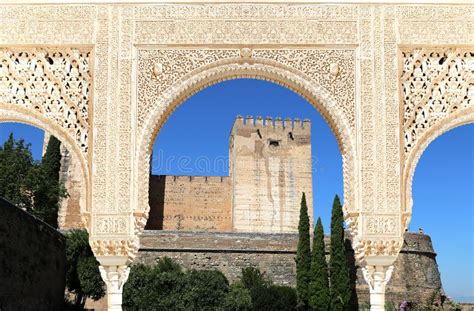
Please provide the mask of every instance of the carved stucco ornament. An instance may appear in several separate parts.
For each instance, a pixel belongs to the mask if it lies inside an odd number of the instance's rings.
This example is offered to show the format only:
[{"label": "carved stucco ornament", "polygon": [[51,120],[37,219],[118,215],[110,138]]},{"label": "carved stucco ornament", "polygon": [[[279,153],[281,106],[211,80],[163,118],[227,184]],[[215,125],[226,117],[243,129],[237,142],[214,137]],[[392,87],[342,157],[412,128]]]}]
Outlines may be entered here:
[{"label": "carved stucco ornament", "polygon": [[251,48],[243,48],[240,50],[240,54],[241,58],[251,58],[253,52]]},{"label": "carved stucco ornament", "polygon": [[338,64],[336,63],[331,63],[329,67],[329,72],[333,79],[333,80],[337,79],[339,75],[341,70]]},{"label": "carved stucco ornament", "polygon": [[152,69],[152,70],[154,78],[159,78],[157,77],[163,73],[163,64],[159,63],[155,63]]}]

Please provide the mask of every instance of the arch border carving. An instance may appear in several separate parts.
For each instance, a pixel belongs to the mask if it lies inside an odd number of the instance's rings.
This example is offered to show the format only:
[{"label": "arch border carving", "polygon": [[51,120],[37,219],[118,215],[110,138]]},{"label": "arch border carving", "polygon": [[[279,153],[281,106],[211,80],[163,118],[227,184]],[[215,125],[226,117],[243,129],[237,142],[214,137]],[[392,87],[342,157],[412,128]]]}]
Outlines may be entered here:
[{"label": "arch border carving", "polygon": [[338,142],[343,160],[344,194],[344,207],[347,220],[350,224],[350,232],[356,236],[358,223],[357,219],[358,215],[355,211],[355,194],[353,190],[357,181],[355,174],[355,164],[356,153],[354,139],[355,135],[346,116],[336,100],[325,88],[302,72],[276,62],[265,59],[251,57],[246,51],[242,51],[241,58],[233,58],[208,65],[193,71],[172,85],[159,95],[152,111],[148,116],[138,136],[138,151],[136,167],[138,174],[137,190],[138,194],[137,210],[134,215],[135,217],[136,231],[141,232],[145,226],[149,211],[148,196],[149,167],[152,147],[158,133],[161,128],[173,111],[188,98],[205,87],[227,80],[238,78],[252,78],[270,81],[284,86],[304,97],[320,112],[331,128]]},{"label": "arch border carving", "polygon": [[403,172],[403,201],[404,203],[402,213],[402,224],[406,229],[411,219],[413,203],[412,192],[412,186],[414,174],[419,161],[424,152],[430,144],[434,140],[445,133],[457,127],[468,124],[474,123],[474,106],[469,107],[469,108],[461,110],[451,114],[424,132],[422,136],[418,138],[417,144],[414,146],[406,160]]}]

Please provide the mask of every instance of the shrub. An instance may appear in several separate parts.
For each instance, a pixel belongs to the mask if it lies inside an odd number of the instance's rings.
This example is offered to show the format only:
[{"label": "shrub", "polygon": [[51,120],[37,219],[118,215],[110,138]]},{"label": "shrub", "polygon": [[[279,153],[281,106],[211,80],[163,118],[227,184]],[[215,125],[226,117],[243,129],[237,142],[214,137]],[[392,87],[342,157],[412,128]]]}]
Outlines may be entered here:
[{"label": "shrub", "polygon": [[72,230],[65,234],[66,238],[66,285],[68,290],[75,295],[75,299],[73,303],[75,308],[82,309],[85,303],[87,297],[97,300],[101,298],[105,295],[105,285],[101,278],[99,270],[99,263],[95,258],[89,245],[88,238],[88,234],[86,230]]},{"label": "shrub", "polygon": [[228,311],[248,311],[253,310],[252,305],[252,300],[250,290],[244,286],[242,282],[238,281],[231,285],[228,293],[224,301],[223,306],[223,310]]}]

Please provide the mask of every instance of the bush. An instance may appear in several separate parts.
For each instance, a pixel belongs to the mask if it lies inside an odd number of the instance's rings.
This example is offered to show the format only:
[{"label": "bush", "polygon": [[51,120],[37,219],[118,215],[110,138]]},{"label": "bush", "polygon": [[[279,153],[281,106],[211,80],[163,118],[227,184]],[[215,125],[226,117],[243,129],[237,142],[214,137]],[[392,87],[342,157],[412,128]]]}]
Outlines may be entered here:
[{"label": "bush", "polygon": [[183,294],[181,298],[188,310],[214,310],[223,305],[227,294],[229,290],[229,283],[223,273],[217,270],[191,270],[186,273],[186,280]]},{"label": "bush", "polygon": [[141,264],[132,266],[128,281],[124,286],[123,297],[123,306],[125,310],[214,310],[223,305],[227,294],[229,290],[229,285],[228,281],[220,271],[214,270],[192,270],[185,272],[182,271],[181,267],[170,259],[165,257],[159,260],[155,266],[148,266]]},{"label": "bush", "polygon": [[244,287],[249,290],[251,299],[252,310],[296,310],[297,298],[296,290],[291,287],[273,285],[271,280],[263,273],[258,268],[253,267],[242,268],[242,273],[241,282]]},{"label": "bush", "polygon": [[253,310],[252,305],[252,300],[250,290],[245,287],[241,281],[238,281],[231,285],[228,293],[224,301],[223,306],[223,310],[228,311],[248,311]]},{"label": "bush", "polygon": [[222,311],[279,310],[283,311],[296,309],[297,297],[295,289],[287,286],[276,286],[261,272],[257,269],[252,267],[242,269],[241,280],[229,286],[228,281],[222,272],[215,270],[191,270],[184,272],[178,264],[166,257],[159,260],[156,265],[150,266],[139,264],[132,266],[128,280],[124,287],[123,296],[123,310],[218,310]]}]

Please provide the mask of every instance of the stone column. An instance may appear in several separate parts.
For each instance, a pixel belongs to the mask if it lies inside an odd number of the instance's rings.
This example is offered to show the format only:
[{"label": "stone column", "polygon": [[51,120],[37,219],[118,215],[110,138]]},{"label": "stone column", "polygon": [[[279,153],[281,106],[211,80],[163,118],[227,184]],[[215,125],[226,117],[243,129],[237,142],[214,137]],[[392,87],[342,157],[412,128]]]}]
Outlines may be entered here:
[{"label": "stone column", "polygon": [[101,276],[105,283],[107,288],[107,302],[108,310],[122,310],[122,297],[123,287],[129,276],[130,268],[126,266],[128,258],[124,256],[113,256],[107,257],[98,257],[97,259],[101,264],[99,268]]},{"label": "stone column", "polygon": [[369,263],[362,269],[364,277],[369,286],[370,292],[370,299],[371,311],[385,311],[385,294],[386,286],[390,279],[392,274],[393,268],[392,259],[390,265],[384,265],[384,259],[379,262],[375,262],[372,264]]}]

